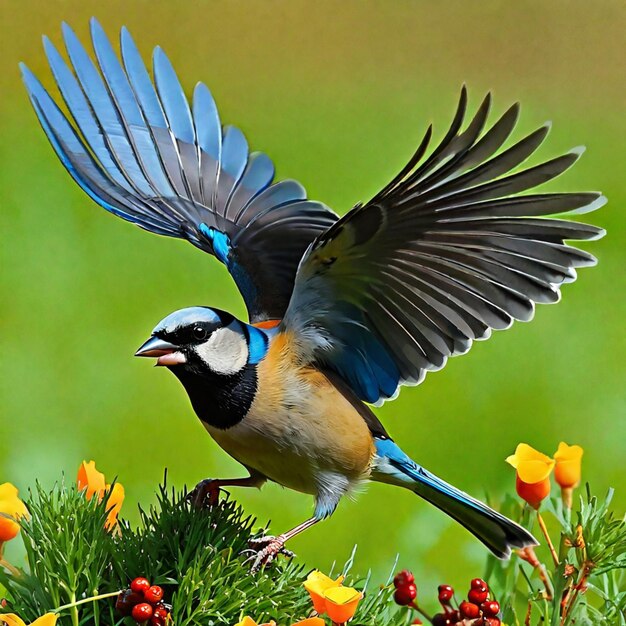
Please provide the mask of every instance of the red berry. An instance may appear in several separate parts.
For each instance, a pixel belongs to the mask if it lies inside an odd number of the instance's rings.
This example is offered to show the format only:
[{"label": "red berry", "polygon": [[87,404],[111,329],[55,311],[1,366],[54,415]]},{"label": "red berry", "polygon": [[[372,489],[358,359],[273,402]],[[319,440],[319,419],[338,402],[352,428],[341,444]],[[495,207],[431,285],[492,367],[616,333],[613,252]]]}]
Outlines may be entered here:
[{"label": "red berry", "polygon": [[159,617],[155,615],[153,615],[151,619],[150,617],[150,622],[151,626],[165,626],[166,622],[165,623],[165,618]]},{"label": "red berry", "polygon": [[498,602],[494,600],[488,601],[482,603],[480,608],[487,617],[495,617],[499,614],[500,610],[500,606]]},{"label": "red berry", "polygon": [[131,582],[130,586],[131,590],[139,593],[143,593],[147,591],[150,587],[150,582],[146,578],[142,577],[137,577]]},{"label": "red berry", "polygon": [[415,584],[411,583],[398,587],[394,593],[394,598],[395,602],[401,606],[408,606],[416,599],[417,595],[417,590]]},{"label": "red berry", "polygon": [[168,609],[162,604],[158,604],[154,609],[154,617],[158,617],[164,619],[168,617],[169,613]]},{"label": "red berry", "polygon": [[449,585],[440,585],[438,588],[438,599],[441,604],[449,604],[450,600],[453,598],[454,592],[453,588]]},{"label": "red berry", "polygon": [[476,589],[471,589],[468,593],[468,600],[475,605],[479,606],[487,600],[489,594],[488,590],[483,591]]},{"label": "red berry", "polygon": [[459,610],[462,617],[469,619],[474,619],[479,617],[480,613],[480,609],[477,605],[467,601],[463,601],[459,606]]},{"label": "red berry", "polygon": [[124,589],[117,597],[115,607],[118,612],[119,613],[124,616],[130,616],[133,606],[144,601],[143,594],[135,592],[129,589]]},{"label": "red berry", "polygon": [[150,619],[153,615],[153,608],[149,603],[144,602],[137,605],[133,607],[131,615],[134,620],[139,623],[145,622]]},{"label": "red berry", "polygon": [[474,589],[482,591],[488,591],[489,589],[487,583],[483,580],[479,578],[475,578],[470,582],[471,589]]},{"label": "red berry", "polygon": [[412,573],[408,570],[403,570],[397,574],[394,578],[394,585],[396,588],[404,586],[410,584],[414,584],[415,579]]},{"label": "red berry", "polygon": [[451,626],[452,623],[448,616],[443,613],[440,613],[433,616],[431,621],[433,626]]},{"label": "red berry", "polygon": [[145,600],[151,604],[157,604],[162,600],[163,596],[163,591],[161,587],[156,585],[154,585],[144,592]]}]

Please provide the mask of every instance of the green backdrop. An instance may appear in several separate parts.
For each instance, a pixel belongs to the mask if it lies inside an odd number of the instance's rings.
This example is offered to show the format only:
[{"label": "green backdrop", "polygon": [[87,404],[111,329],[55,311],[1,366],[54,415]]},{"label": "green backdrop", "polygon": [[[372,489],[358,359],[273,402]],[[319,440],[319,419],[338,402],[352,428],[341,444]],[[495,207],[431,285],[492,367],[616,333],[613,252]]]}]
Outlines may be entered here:
[{"label": "green backdrop", "polygon": [[[588,246],[601,260],[597,268],[581,271],[578,283],[566,286],[559,306],[539,306],[535,321],[496,335],[377,411],[399,443],[423,465],[476,496],[513,491],[513,472],[503,460],[523,440],[551,454],[561,439],[585,446],[584,476],[599,492],[611,485],[622,488],[615,503],[623,511],[625,500],[624,318],[626,194],[624,184],[626,6],[620,2],[379,2],[221,1],[209,2],[68,0],[64,1],[3,0],[0,4],[0,155],[1,223],[0,482],[8,480],[25,489],[37,479],[48,485],[64,471],[72,479],[81,460],[93,458],[110,479],[117,474],[128,492],[124,512],[132,517],[136,502],[148,502],[166,465],[172,482],[193,484],[203,477],[237,475],[240,468],[213,444],[191,411],[185,393],[172,375],[132,356],[162,316],[185,305],[208,304],[243,315],[243,305],[224,268],[188,244],[152,236],[104,213],[77,188],[55,157],[37,123],[19,79],[17,63],[24,60],[52,88],[39,36],[44,32],[60,45],[60,22],[65,19],[86,39],[88,17],[95,14],[112,36],[125,23],[145,55],[158,43],[167,51],[189,93],[197,80],[207,82],[217,99],[223,121],[241,126],[254,149],[263,149],[275,160],[279,176],[300,179],[311,195],[341,212],[372,195],[406,162],[430,120],[440,138],[449,123],[463,81],[475,107],[487,90],[494,89],[496,114],[518,98],[523,104],[519,134],[550,120],[555,124],[541,155],[548,158],[582,143],[589,149],[580,162],[549,188],[604,191],[610,204],[590,219],[609,230],[606,238]],[[399,551],[402,565],[414,567],[423,586],[446,581],[465,586],[466,578],[480,573],[485,549],[440,513],[402,490],[376,484],[292,544],[310,564],[323,568],[347,558],[356,542],[358,570],[372,568],[381,580]],[[237,491],[237,497],[252,512],[278,532],[304,519],[311,510],[310,498],[270,485],[260,491]]]}]

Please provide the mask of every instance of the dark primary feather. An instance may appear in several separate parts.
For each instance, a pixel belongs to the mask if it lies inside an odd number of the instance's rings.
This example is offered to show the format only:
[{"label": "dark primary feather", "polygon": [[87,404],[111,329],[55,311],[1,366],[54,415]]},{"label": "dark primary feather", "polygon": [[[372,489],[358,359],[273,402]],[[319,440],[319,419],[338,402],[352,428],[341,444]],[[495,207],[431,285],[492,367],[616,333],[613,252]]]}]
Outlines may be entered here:
[{"label": "dark primary feather", "polygon": [[[44,37],[44,46],[53,75],[69,114],[63,112],[27,67],[22,65],[23,78],[38,117],[59,158],[82,189],[105,209],[154,233],[185,239],[224,261],[243,295],[252,321],[282,317],[289,300],[298,263],[308,245],[338,219],[334,213],[320,203],[307,200],[304,188],[294,180],[273,183],[274,165],[264,153],[250,153],[243,132],[232,126],[222,127],[213,97],[207,87],[200,82],[195,89],[191,108],[170,61],[159,47],[153,54],[153,82],[127,29],[121,31],[121,62],[99,24],[91,20],[91,33],[96,62],[92,61],[73,31],[64,23],[63,34],[70,63],[69,67],[51,42]],[[225,236],[215,238],[214,228]]]},{"label": "dark primary feather", "polygon": [[505,329],[515,320],[531,320],[535,303],[558,302],[561,284],[575,280],[576,268],[595,264],[594,256],[565,242],[599,238],[604,232],[594,226],[545,216],[554,214],[592,211],[606,202],[599,193],[524,193],[560,175],[579,158],[580,149],[524,169],[516,169],[539,148],[550,129],[545,125],[502,151],[516,123],[520,105],[511,106],[492,127],[485,129],[491,99],[488,94],[466,129],[462,129],[468,98],[464,88],[451,126],[441,143],[427,156],[431,127],[406,167],[366,205],[356,207],[317,239],[302,261],[283,326],[295,331],[301,358],[338,372],[363,401],[380,402],[395,395],[401,383],[418,384],[427,371],[442,368],[448,357],[468,351],[473,340],[488,338],[492,329]]}]

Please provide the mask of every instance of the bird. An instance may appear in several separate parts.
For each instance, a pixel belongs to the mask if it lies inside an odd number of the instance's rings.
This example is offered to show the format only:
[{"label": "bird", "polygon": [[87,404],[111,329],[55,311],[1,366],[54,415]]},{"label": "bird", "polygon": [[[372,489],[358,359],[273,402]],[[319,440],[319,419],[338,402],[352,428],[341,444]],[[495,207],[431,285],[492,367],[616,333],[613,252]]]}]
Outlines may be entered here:
[{"label": "bird", "polygon": [[245,478],[204,480],[195,493],[214,501],[223,487],[261,487],[267,480],[314,497],[314,514],[299,526],[276,536],[266,535],[251,543],[254,571],[270,564],[279,554],[289,554],[285,542],[332,514],[341,500],[370,480],[410,490],[461,524],[499,558],[508,558],[512,549],[538,544],[531,532],[435,475],[402,451],[373,410],[396,397],[404,385],[420,385],[428,372],[442,369],[450,357],[467,353],[475,342],[534,316],[535,304],[559,302],[561,285],[575,281],[578,268],[595,265],[595,257],[571,243],[601,238],[605,230],[570,218],[602,207],[607,199],[599,192],[539,192],[533,189],[567,171],[583,153],[581,147],[531,166],[525,164],[549,134],[549,123],[513,142],[520,104],[514,104],[490,123],[491,93],[487,94],[467,123],[468,95],[464,85],[451,126],[432,149],[432,123],[406,165],[376,195],[340,216],[323,203],[309,199],[302,185],[293,179],[276,181],[273,161],[262,152],[251,152],[243,132],[233,125],[222,125],[211,90],[200,81],[189,99],[168,57],[159,46],[153,50],[151,75],[126,27],[121,28],[118,54],[98,21],[90,20],[93,59],[68,24],[61,25],[68,61],[46,36],[42,42],[65,111],[24,63],[19,65],[35,114],[61,163],[88,196],[107,211],[152,233],[186,240],[225,265],[240,292],[249,316],[246,322],[221,309],[196,305],[175,311],[160,321],[135,355],[152,358],[179,378],[201,423],[219,446],[247,470]]}]

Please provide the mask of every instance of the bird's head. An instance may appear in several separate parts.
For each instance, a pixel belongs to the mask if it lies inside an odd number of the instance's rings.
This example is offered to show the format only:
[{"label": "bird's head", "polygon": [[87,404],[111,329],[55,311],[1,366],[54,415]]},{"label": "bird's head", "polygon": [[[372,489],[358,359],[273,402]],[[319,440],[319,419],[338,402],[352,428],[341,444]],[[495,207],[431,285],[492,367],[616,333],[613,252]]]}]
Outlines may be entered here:
[{"label": "bird's head", "polygon": [[226,312],[206,307],[191,307],[176,311],[165,318],[155,327],[150,338],[136,351],[135,356],[152,357],[157,359],[156,365],[171,367],[176,375],[183,374],[181,370],[198,375],[233,375],[244,369],[251,361],[251,343],[247,326]]}]

